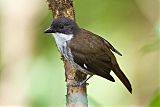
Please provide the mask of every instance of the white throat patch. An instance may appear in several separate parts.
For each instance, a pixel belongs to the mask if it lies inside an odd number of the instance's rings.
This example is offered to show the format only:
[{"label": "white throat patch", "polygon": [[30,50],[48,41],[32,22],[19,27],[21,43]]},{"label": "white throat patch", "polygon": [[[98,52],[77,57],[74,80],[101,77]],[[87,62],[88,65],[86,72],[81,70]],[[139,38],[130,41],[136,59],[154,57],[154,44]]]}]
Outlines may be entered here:
[{"label": "white throat patch", "polygon": [[52,34],[55,39],[55,41],[58,47],[59,51],[63,54],[66,53],[63,51],[65,51],[67,44],[66,42],[68,42],[73,38],[73,34],[68,34],[70,35],[59,33],[52,33]]},{"label": "white throat patch", "polygon": [[60,33],[52,33],[53,37],[54,37],[57,44],[58,45],[60,45],[64,43],[65,42],[70,41],[73,37],[73,35],[71,34],[68,35]]}]

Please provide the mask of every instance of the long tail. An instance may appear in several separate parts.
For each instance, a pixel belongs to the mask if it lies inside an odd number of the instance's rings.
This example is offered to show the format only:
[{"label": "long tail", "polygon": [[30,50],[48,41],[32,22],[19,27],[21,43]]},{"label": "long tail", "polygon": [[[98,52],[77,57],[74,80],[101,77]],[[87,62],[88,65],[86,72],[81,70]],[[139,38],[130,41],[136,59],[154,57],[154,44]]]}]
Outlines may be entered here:
[{"label": "long tail", "polygon": [[123,83],[130,93],[132,93],[132,89],[131,85],[129,81],[125,75],[120,68],[118,64],[114,64],[113,67],[113,71],[116,75],[121,81]]}]

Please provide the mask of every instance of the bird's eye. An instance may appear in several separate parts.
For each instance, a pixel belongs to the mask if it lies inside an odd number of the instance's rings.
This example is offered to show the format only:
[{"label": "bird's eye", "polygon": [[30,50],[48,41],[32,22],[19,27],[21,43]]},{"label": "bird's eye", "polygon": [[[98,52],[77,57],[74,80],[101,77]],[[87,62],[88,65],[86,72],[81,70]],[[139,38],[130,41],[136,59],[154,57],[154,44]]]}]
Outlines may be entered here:
[{"label": "bird's eye", "polygon": [[59,26],[59,29],[64,29],[64,26]]}]

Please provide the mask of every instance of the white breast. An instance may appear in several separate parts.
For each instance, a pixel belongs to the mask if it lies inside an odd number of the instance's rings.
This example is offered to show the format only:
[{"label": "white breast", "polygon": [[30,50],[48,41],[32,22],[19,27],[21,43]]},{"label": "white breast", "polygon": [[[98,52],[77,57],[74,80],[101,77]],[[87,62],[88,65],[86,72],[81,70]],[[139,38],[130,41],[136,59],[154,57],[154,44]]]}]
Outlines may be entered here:
[{"label": "white breast", "polygon": [[68,53],[67,50],[67,42],[69,42],[73,37],[73,35],[71,34],[68,35],[60,33],[52,33],[52,34],[55,39],[55,41],[59,50],[63,55],[67,53]]}]

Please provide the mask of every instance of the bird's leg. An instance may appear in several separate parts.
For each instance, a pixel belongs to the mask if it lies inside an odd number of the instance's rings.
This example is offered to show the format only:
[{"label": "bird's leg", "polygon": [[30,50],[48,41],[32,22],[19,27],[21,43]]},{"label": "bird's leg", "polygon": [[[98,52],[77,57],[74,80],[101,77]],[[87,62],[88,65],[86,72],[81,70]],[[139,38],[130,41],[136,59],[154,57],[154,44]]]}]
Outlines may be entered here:
[{"label": "bird's leg", "polygon": [[80,86],[84,84],[85,82],[86,84],[87,85],[89,84],[87,83],[86,82],[86,81],[90,79],[93,75],[90,75],[90,76],[78,84],[80,85]]},{"label": "bird's leg", "polygon": [[74,84],[67,84],[67,87],[71,86],[74,87],[78,87],[83,85],[87,85],[89,84],[85,82],[90,79],[93,75],[90,75],[89,77],[82,81],[78,83]]}]

